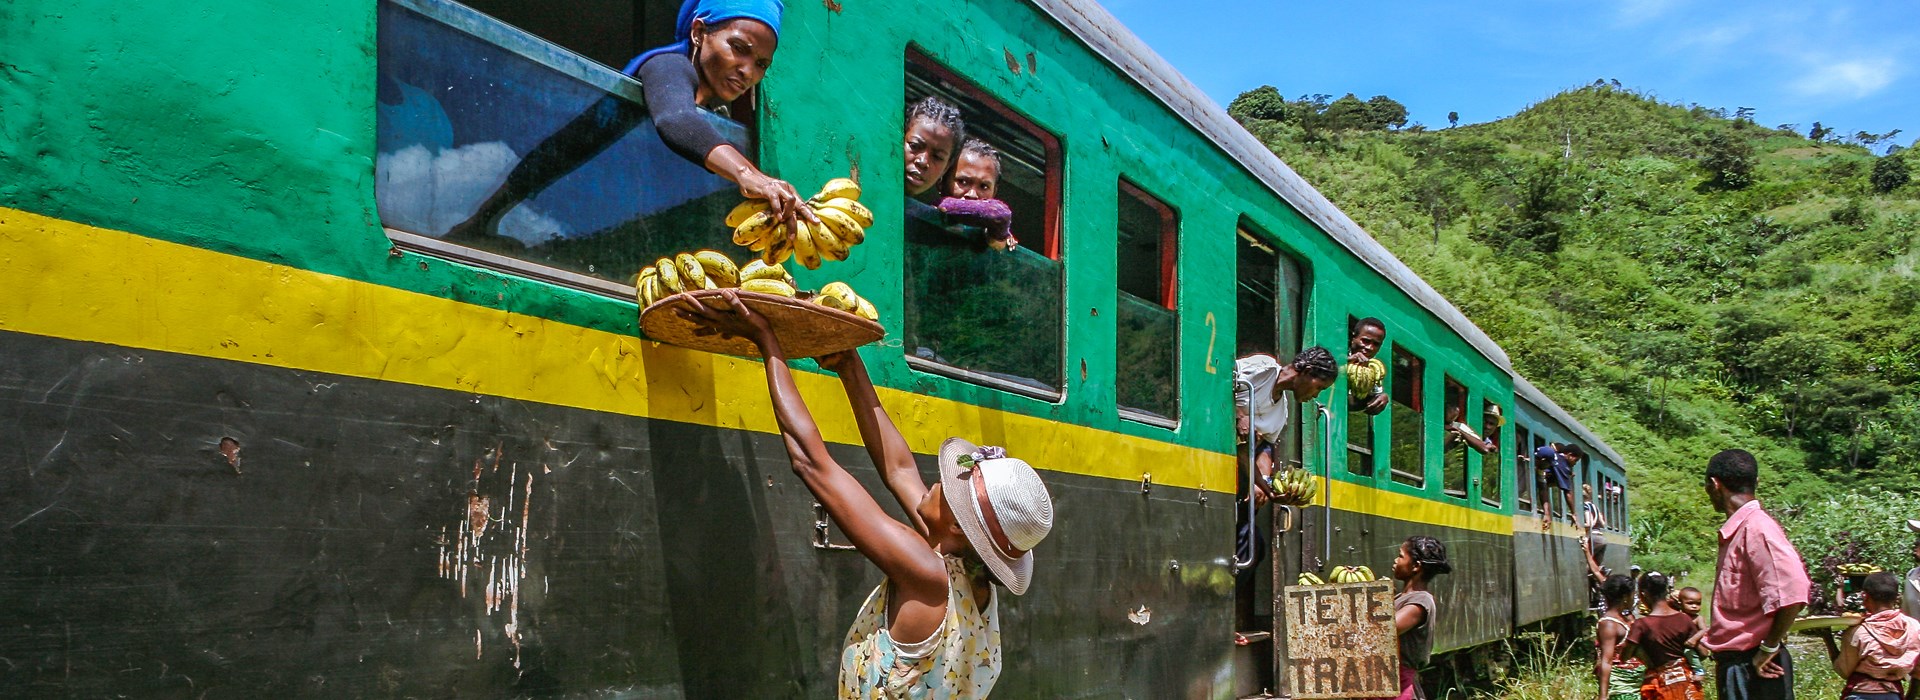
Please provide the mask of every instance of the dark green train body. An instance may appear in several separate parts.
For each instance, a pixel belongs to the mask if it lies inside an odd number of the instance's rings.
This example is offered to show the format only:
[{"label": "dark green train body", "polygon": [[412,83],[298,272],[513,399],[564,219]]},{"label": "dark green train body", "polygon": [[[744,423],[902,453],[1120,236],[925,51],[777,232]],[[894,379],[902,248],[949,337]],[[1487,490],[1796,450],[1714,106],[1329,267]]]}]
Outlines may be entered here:
[{"label": "dark green train body", "polygon": [[[571,13],[520,0],[483,0],[478,11],[443,0],[271,0],[189,8],[149,1],[28,2],[0,11],[0,273],[0,574],[6,581],[0,695],[33,696],[401,696],[830,697],[842,636],[879,573],[843,541],[787,467],[757,363],[651,343],[638,331],[629,281],[658,256],[703,246],[734,252],[719,221],[737,192],[670,153],[654,134],[637,84],[608,67],[667,35],[675,2],[587,2]],[[1285,458],[1331,480],[1321,504],[1302,509],[1264,563],[1280,581],[1345,563],[1385,570],[1406,535],[1434,534],[1450,545],[1456,572],[1438,581],[1437,649],[1464,652],[1585,608],[1585,562],[1570,524],[1541,528],[1531,466],[1515,458],[1537,440],[1583,443],[1596,457],[1581,475],[1609,517],[1604,558],[1618,569],[1628,557],[1623,461],[1514,371],[1498,346],[1091,2],[1079,0],[792,3],[770,77],[716,125],[801,190],[853,172],[878,220],[849,260],[798,274],[804,287],[844,278],[879,307],[888,337],[861,351],[922,464],[948,434],[1004,446],[1044,470],[1058,511],[1029,595],[1001,599],[1006,663],[995,697],[1238,697],[1271,686],[1272,645],[1235,646],[1234,634],[1270,630],[1270,585],[1237,602],[1233,564],[1238,474],[1229,385],[1236,354],[1324,345],[1341,354],[1352,317],[1384,320],[1393,407],[1368,423],[1350,418],[1344,382],[1302,410]],[[1003,184],[1023,247],[1009,254],[978,250],[964,232],[916,229],[901,184],[902,104],[927,94],[954,100],[1010,163]],[[801,373],[834,452],[876,492],[880,488],[831,377]],[[1494,405],[1509,418],[1486,457],[1445,446],[1445,413]],[[524,185],[505,216],[467,226],[479,200]]]}]

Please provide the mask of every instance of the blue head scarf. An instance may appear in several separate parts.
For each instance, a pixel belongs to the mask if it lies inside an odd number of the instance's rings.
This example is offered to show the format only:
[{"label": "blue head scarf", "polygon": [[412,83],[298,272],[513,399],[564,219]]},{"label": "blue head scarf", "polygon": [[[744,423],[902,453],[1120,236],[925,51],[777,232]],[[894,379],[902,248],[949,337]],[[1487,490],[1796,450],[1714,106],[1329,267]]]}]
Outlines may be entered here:
[{"label": "blue head scarf", "polygon": [[628,76],[636,75],[641,65],[654,56],[667,53],[690,54],[692,25],[695,20],[699,20],[709,27],[721,22],[737,19],[754,19],[766,25],[778,36],[784,8],[782,0],[685,0],[678,14],[675,31],[675,43],[646,51],[629,62],[622,72]]}]

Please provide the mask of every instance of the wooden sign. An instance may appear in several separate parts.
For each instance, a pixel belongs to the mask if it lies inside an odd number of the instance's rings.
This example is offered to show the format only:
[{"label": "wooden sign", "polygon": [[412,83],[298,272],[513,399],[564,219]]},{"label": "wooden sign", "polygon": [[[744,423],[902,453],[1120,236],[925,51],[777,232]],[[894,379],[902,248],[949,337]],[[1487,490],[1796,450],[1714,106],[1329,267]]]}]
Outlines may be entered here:
[{"label": "wooden sign", "polygon": [[1369,698],[1392,697],[1398,694],[1398,642],[1394,623],[1393,586],[1389,580],[1360,583],[1286,587],[1283,594],[1288,659],[1283,669],[1292,697],[1301,700],[1320,698]]}]

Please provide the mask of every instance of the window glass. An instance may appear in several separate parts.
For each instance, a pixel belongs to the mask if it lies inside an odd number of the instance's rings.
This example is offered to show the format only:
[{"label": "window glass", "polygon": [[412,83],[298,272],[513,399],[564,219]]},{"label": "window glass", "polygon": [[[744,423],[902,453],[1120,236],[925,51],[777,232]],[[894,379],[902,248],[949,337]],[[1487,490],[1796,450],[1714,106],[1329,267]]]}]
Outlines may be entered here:
[{"label": "window glass", "polygon": [[1491,401],[1483,401],[1482,406],[1481,435],[1495,447],[1492,453],[1481,456],[1480,481],[1480,493],[1484,502],[1497,505],[1502,504],[1502,469],[1507,451],[1500,442],[1502,426],[1495,416],[1498,405]]},{"label": "window glass", "polygon": [[1394,480],[1417,486],[1425,485],[1425,449],[1426,444],[1424,410],[1424,361],[1397,345],[1393,345],[1389,380],[1390,404],[1390,466]]},{"label": "window glass", "polygon": [[[1467,494],[1470,454],[1474,450],[1450,429],[1443,432],[1445,448],[1442,484],[1444,492],[1450,495],[1464,498]],[[1465,410],[1468,400],[1466,388],[1449,376],[1444,382],[1444,422],[1449,425],[1466,422]]]},{"label": "window glass", "polygon": [[[917,52],[909,52],[905,105],[933,96],[959,109],[968,135],[981,140],[998,153],[999,170],[994,195],[1012,211],[1011,231],[1020,243],[1010,250],[995,250],[983,228],[944,214],[938,206],[952,182],[944,181],[925,194],[907,201],[904,335],[909,363],[918,369],[1047,399],[1057,398],[1062,387],[1064,268],[1057,255],[1058,145],[1055,138],[993,100],[972,84]],[[955,144],[956,161],[962,144]]]},{"label": "window glass", "polygon": [[[584,278],[592,288],[617,288],[659,257],[684,250],[730,246],[728,231],[718,223],[739,199],[737,187],[671,152],[657,134],[633,81],[454,3],[382,3],[378,11],[376,203],[383,225],[400,232],[395,241],[460,256],[459,251],[480,251],[558,271],[561,282]],[[712,112],[707,115],[723,136],[744,148],[750,139],[747,126]],[[463,258],[494,264],[485,255]]]},{"label": "window glass", "polygon": [[554,12],[548,0],[463,0],[463,4],[528,33],[543,38],[591,60],[618,69],[645,49],[671,43],[679,2],[672,0],[570,0],[567,12]]},{"label": "window glass", "polygon": [[1534,472],[1528,447],[1530,443],[1530,431],[1516,423],[1515,428],[1516,435],[1515,448],[1511,451],[1515,457],[1516,497],[1517,507],[1521,510],[1531,512],[1534,508],[1534,487],[1535,483]]},{"label": "window glass", "polygon": [[1173,276],[1178,222],[1174,210],[1124,179],[1119,186],[1117,230],[1117,338],[1115,347],[1117,363],[1117,395],[1121,408],[1156,418],[1171,419],[1177,416],[1178,381],[1176,375],[1178,332]]}]

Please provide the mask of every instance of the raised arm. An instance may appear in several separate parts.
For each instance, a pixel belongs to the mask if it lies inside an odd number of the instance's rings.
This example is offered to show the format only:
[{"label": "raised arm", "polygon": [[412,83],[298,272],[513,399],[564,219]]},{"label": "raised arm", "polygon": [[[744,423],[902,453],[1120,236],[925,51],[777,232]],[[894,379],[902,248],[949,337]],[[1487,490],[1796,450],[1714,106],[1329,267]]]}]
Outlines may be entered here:
[{"label": "raised arm", "polygon": [[1601,700],[1606,700],[1617,645],[1620,640],[1621,632],[1613,627],[1606,624],[1606,618],[1603,618],[1596,630],[1596,652],[1595,671],[1599,693],[1597,697]]},{"label": "raised arm", "polygon": [[748,338],[761,348],[774,411],[796,474],[842,528],[852,545],[881,569],[907,599],[943,605],[946,586],[945,564],[919,533],[889,516],[863,486],[831,457],[816,424],[795,383],[779,341],[763,318],[753,312],[730,290],[722,290],[729,309],[714,310],[694,300],[686,304],[694,310],[680,312],[687,318],[704,321],[716,332]]},{"label": "raised arm", "polygon": [[847,393],[862,440],[883,481],[895,497],[917,531],[926,534],[927,527],[918,511],[918,506],[929,489],[921,474],[907,442],[881,404],[862,360],[856,351],[850,350],[816,359],[822,367],[838,374]]}]

